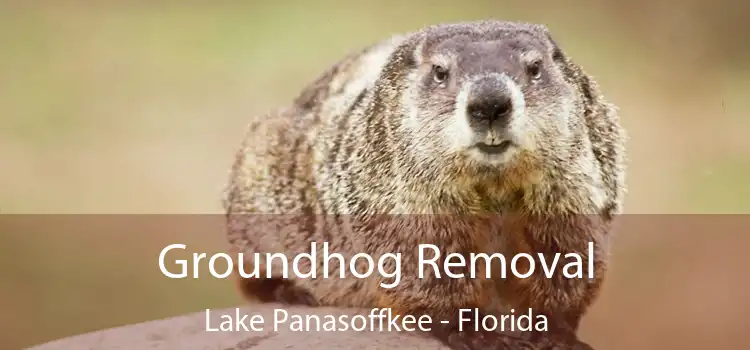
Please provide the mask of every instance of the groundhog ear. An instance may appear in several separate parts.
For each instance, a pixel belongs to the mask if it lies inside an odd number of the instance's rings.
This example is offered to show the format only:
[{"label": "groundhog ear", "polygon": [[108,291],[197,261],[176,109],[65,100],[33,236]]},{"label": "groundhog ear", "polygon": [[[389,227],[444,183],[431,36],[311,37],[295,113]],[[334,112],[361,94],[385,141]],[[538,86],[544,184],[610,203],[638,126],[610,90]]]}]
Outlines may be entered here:
[{"label": "groundhog ear", "polygon": [[411,63],[416,66],[418,66],[422,64],[424,60],[425,54],[425,49],[427,38],[425,37],[416,37],[414,43],[411,47],[412,47],[411,57],[413,61]]},{"label": "groundhog ear", "polygon": [[566,61],[566,56],[565,54],[549,32],[546,32],[546,37],[551,47],[552,51],[552,59],[556,62],[561,63]]}]

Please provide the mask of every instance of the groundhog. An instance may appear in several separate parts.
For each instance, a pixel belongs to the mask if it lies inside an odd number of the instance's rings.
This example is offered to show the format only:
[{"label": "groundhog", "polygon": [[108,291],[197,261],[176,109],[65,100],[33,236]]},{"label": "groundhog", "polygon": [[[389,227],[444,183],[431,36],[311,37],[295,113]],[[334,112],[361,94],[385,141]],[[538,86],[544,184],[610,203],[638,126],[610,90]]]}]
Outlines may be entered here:
[{"label": "groundhog", "polygon": [[[432,322],[432,334],[454,349],[495,349],[590,348],[575,336],[581,317],[596,298],[606,272],[613,219],[621,212],[625,188],[625,135],[614,105],[605,100],[595,81],[560,48],[545,25],[492,20],[433,25],[414,32],[394,36],[344,58],[310,84],[288,106],[253,119],[233,165],[224,200],[231,251],[244,253],[245,270],[254,265],[272,275],[238,280],[245,297],[263,302],[362,308],[390,308],[397,314],[428,315],[450,323]],[[544,253],[551,262],[554,254],[578,253],[588,265],[587,243],[594,242],[595,278],[562,278],[562,260],[552,278],[545,278],[539,265],[531,278],[499,277],[484,278],[486,268],[479,268],[475,278],[438,278],[429,272],[419,279],[416,254],[418,244],[433,244],[441,248],[441,254],[501,253],[509,257],[519,253]],[[319,257],[325,241],[330,252],[340,253],[348,259],[357,253],[367,253],[375,259],[388,253],[402,253],[402,280],[391,289],[379,285],[391,281],[376,272],[366,278],[340,277],[337,262],[329,266],[331,278],[298,278],[291,272],[284,278],[281,266],[254,259],[252,253],[282,253],[289,257],[310,252],[311,242],[316,242]],[[483,315],[531,309],[550,318],[550,332],[459,331],[456,325],[459,308],[477,308]],[[316,270],[324,269],[321,258]]]}]

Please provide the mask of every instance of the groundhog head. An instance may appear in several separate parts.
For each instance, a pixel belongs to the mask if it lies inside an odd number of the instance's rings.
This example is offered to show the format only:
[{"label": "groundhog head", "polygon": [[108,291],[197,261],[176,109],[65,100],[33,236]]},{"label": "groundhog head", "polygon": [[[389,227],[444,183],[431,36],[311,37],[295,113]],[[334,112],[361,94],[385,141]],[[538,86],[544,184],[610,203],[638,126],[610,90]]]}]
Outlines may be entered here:
[{"label": "groundhog head", "polygon": [[583,98],[581,90],[568,74],[570,62],[543,25],[494,21],[457,24],[445,24],[427,28],[407,41],[394,53],[396,65],[386,69],[399,71],[393,83],[401,88],[399,92],[402,108],[400,128],[409,136],[409,148],[413,150],[418,161],[449,167],[458,166],[463,170],[470,169],[494,172],[523,163],[528,167],[529,161],[543,162],[547,156],[563,161],[574,148],[580,149],[587,142],[582,104]]}]

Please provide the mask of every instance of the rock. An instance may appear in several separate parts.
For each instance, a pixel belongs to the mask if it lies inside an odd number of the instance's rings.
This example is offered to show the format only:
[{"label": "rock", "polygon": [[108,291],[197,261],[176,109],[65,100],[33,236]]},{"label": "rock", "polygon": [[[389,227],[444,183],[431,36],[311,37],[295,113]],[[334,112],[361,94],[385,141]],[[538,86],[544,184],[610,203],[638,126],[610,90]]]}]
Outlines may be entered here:
[{"label": "rock", "polygon": [[[237,312],[241,315],[249,315],[244,323],[249,327],[252,315],[261,315],[266,322],[254,323],[263,330],[217,331],[207,331],[207,317],[206,312],[195,313],[104,330],[62,339],[29,348],[27,350],[133,350],[137,349],[170,350],[195,350],[200,349],[223,350],[238,350],[251,349],[255,350],[302,349],[306,350],[327,349],[404,349],[449,350],[437,341],[414,332],[328,331],[294,331],[289,329],[292,315],[317,315],[321,317],[328,315],[340,316],[345,315],[349,317],[359,314],[368,315],[369,311],[348,310],[324,308],[288,307],[276,304],[259,304],[236,308],[209,310],[208,323],[212,329],[218,328],[222,321],[228,316],[234,319]],[[287,311],[290,316],[289,321],[283,324],[275,331],[273,322],[276,309]],[[361,323],[355,322],[355,326],[359,327]]]}]

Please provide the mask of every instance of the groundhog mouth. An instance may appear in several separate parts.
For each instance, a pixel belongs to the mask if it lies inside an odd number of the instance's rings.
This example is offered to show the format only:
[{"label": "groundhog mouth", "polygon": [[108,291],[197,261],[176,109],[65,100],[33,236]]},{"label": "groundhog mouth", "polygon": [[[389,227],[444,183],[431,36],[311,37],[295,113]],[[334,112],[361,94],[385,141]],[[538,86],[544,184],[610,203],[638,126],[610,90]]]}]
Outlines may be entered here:
[{"label": "groundhog mouth", "polygon": [[513,142],[509,140],[505,140],[498,144],[492,145],[484,143],[479,143],[474,146],[482,152],[488,154],[501,154],[508,150],[513,144]]}]

